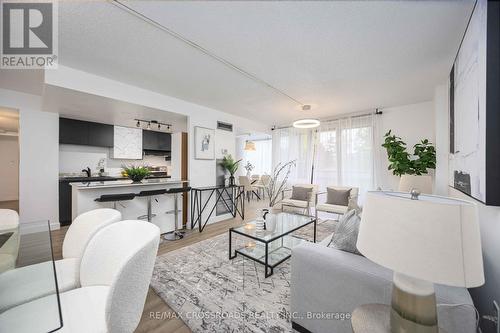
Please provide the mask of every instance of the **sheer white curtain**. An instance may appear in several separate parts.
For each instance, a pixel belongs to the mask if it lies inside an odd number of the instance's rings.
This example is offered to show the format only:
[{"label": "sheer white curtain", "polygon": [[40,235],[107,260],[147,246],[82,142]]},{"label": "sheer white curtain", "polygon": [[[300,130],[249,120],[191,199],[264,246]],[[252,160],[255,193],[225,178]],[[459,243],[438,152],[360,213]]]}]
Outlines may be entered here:
[{"label": "sheer white curtain", "polygon": [[[244,151],[244,163],[240,164],[243,166],[249,161],[254,167],[251,174],[256,174],[260,175],[267,174],[271,174],[272,170],[272,139],[266,140],[254,140],[256,151]],[[243,169],[244,173],[246,171]]]},{"label": "sheer white curtain", "polygon": [[317,130],[316,151],[314,167],[314,183],[319,185],[323,189],[330,185],[352,186],[359,187],[360,191],[360,200],[361,202],[366,192],[374,188],[374,136],[373,115],[346,118],[323,123]]},{"label": "sheer white curtain", "polygon": [[311,176],[314,146],[313,135],[313,131],[293,128],[284,128],[282,129],[277,129],[273,131],[272,146],[273,144],[273,167],[280,163],[285,163],[292,160],[296,160],[296,167],[292,169],[292,172],[289,178],[290,183],[295,184],[309,184],[311,181]]}]

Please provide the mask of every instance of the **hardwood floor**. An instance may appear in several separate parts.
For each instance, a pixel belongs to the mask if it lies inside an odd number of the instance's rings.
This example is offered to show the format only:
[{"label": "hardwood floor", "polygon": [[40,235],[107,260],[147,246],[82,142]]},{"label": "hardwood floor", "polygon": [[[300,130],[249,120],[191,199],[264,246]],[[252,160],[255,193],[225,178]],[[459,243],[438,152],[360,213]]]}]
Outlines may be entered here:
[{"label": "hardwood floor", "polygon": [[[177,318],[174,311],[150,288],[148,293],[141,320],[135,332],[138,333],[181,333],[192,332],[181,319]],[[158,252],[158,256],[215,236],[227,232],[229,228],[243,224],[243,220],[238,216],[236,218],[207,225],[203,232],[199,234],[198,229],[191,231],[181,240],[171,242],[165,241],[161,243]],[[68,227],[63,227],[52,232],[52,240],[55,260],[62,258],[62,244]],[[258,201],[252,200],[245,208],[245,222],[255,218],[256,213],[256,209],[266,206],[266,201]]]},{"label": "hardwood floor", "polygon": [[9,201],[0,201],[0,209],[11,209],[16,211],[19,212],[19,201],[17,200],[13,200]]}]

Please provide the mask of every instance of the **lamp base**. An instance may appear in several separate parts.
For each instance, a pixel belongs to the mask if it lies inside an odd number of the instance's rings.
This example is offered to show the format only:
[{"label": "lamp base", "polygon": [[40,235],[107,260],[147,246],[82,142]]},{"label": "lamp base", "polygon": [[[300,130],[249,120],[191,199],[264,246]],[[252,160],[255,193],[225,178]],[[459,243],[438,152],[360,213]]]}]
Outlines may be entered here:
[{"label": "lamp base", "polygon": [[417,279],[396,272],[394,273],[390,321],[391,333],[439,333],[437,314],[436,298],[433,284],[429,282]]}]

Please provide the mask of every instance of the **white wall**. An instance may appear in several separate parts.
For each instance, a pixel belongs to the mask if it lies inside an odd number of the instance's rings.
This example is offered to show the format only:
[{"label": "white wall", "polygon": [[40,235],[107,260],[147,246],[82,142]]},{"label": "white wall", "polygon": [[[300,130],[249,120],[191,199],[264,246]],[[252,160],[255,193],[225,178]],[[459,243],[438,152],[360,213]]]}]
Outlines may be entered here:
[{"label": "white wall", "polygon": [[59,123],[57,114],[44,112],[41,111],[41,100],[39,96],[21,93],[0,88],[0,105],[6,107],[19,110],[19,152],[20,156],[19,163],[19,194],[20,216],[22,232],[33,231],[29,223],[44,220],[49,220],[53,228],[59,228],[58,209],[58,127]]},{"label": "white wall", "polygon": [[[500,301],[500,262],[499,258],[500,250],[500,207],[487,206],[456,190],[448,186],[450,176],[448,167],[449,155],[449,118],[448,85],[444,84],[437,87],[435,91],[436,133],[437,166],[436,173],[436,187],[437,193],[475,202],[478,206],[481,232],[485,278],[485,285],[479,288],[470,289],[475,305],[482,315],[493,314],[493,300]],[[488,325],[483,319],[483,332],[493,332],[492,325]]]},{"label": "white wall", "polygon": [[19,153],[18,136],[4,136],[0,135],[0,201],[18,200],[19,196]]},{"label": "white wall", "polygon": [[[433,143],[435,139],[435,126],[434,105],[433,101],[425,102],[388,108],[383,108],[383,114],[378,116],[379,132],[380,140],[377,145],[383,144],[383,136],[387,131],[392,130],[392,133],[402,138],[407,145],[408,153],[413,154],[413,145],[419,142],[423,139],[428,139]],[[388,163],[386,150],[382,147],[378,152],[380,160],[380,174],[377,186],[381,186],[384,189],[398,189],[399,177],[392,175],[392,172],[387,170]]]}]

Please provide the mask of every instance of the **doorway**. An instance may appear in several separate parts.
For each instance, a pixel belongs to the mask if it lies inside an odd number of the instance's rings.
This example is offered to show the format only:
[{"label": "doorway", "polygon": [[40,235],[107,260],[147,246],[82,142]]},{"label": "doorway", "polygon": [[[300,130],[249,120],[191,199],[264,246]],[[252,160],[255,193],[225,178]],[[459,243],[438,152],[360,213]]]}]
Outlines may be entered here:
[{"label": "doorway", "polygon": [[19,212],[19,114],[17,110],[0,107],[0,209],[12,209]]}]

